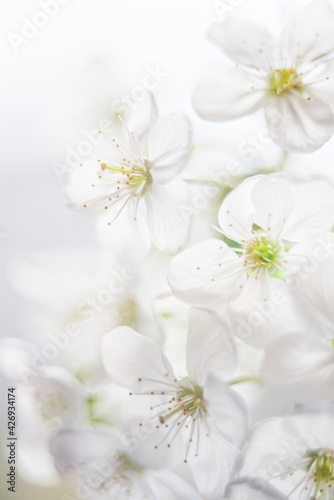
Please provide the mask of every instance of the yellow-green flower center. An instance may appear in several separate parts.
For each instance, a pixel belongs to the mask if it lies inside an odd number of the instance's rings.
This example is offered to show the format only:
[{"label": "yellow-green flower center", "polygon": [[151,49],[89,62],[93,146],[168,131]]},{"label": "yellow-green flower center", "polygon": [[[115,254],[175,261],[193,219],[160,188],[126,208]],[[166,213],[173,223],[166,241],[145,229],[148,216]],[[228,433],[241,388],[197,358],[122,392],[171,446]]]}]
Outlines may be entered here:
[{"label": "yellow-green flower center", "polygon": [[125,178],[120,177],[119,184],[123,186],[126,185],[129,189],[136,188],[140,187],[143,183],[151,182],[151,176],[149,172],[149,168],[150,166],[147,160],[145,162],[145,166],[134,164],[128,162],[124,159],[122,163],[118,164],[108,163],[101,163],[101,170],[108,170],[115,174],[119,174]]},{"label": "yellow-green flower center", "polygon": [[266,234],[257,234],[255,238],[248,242],[245,247],[244,256],[244,265],[249,271],[250,274],[256,270],[267,270],[272,276],[273,274],[281,271],[278,268],[281,261],[284,250],[282,243],[278,240],[276,241],[270,240]]},{"label": "yellow-green flower center", "polygon": [[274,70],[269,74],[268,78],[269,88],[270,88],[269,93],[270,96],[281,95],[283,92],[293,88],[300,90],[301,84],[301,78],[293,67],[288,69],[278,69]]},{"label": "yellow-green flower center", "polygon": [[126,325],[131,327],[135,327],[136,326],[137,318],[137,305],[135,301],[128,301],[124,306],[120,308],[119,313],[119,321],[120,325]]},{"label": "yellow-green flower center", "polygon": [[181,380],[180,386],[175,395],[170,402],[173,405],[168,408],[169,412],[165,414],[159,416],[159,420],[162,424],[175,415],[180,414],[186,417],[189,416],[193,416],[199,412],[200,408],[206,415],[207,411],[203,402],[203,388],[199,386],[191,384],[187,380],[187,387],[183,386]]},{"label": "yellow-green flower center", "polygon": [[305,469],[308,473],[310,496],[313,500],[332,498],[328,496],[330,492],[334,495],[334,451],[326,449],[316,449],[307,451],[305,455],[306,462]]}]

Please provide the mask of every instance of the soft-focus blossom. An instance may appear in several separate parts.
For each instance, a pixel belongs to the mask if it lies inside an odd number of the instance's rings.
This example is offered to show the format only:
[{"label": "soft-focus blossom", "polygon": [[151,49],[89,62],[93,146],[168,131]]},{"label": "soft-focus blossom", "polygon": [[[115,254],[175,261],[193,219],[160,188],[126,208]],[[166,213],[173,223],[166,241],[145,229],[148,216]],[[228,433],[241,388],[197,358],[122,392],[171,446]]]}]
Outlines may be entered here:
[{"label": "soft-focus blossom", "polygon": [[[161,442],[155,445],[156,449],[164,447],[166,451],[174,446],[180,446],[179,457],[189,463],[194,473],[194,479],[200,491],[209,498],[215,498],[222,494],[232,469],[236,449],[233,443],[239,444],[244,436],[247,421],[246,410],[241,398],[224,382],[222,376],[227,381],[236,370],[237,362],[234,344],[227,329],[218,317],[213,313],[194,308],[189,312],[189,325],[187,341],[187,377],[177,378],[169,361],[154,342],[144,337],[127,327],[119,327],[104,337],[102,345],[105,368],[113,381],[130,388],[135,398],[137,394],[159,397],[159,404],[148,403],[151,408],[152,418],[156,420],[157,425],[166,427],[166,433]],[[182,437],[181,445],[175,438]]]},{"label": "soft-focus blossom", "polygon": [[166,500],[200,500],[198,493],[179,477],[167,470],[159,470],[146,468],[132,458],[131,454],[122,441],[122,437],[115,431],[95,431],[83,429],[63,431],[55,438],[52,444],[52,452],[55,458],[57,469],[61,476],[67,476],[72,477],[77,495],[94,500],[121,500],[125,499]]},{"label": "soft-focus blossom", "polygon": [[317,177],[304,178],[281,173],[267,176],[255,176],[246,180],[229,194],[223,202],[219,211],[218,218],[223,237],[233,241],[230,246],[220,239],[209,239],[190,248],[173,258],[168,275],[170,286],[177,297],[189,303],[208,306],[217,310],[227,303],[234,332],[256,347],[260,347],[277,334],[298,329],[303,318],[298,310],[288,284],[306,258],[304,251],[299,255],[300,244],[307,242],[322,234],[330,228],[334,219],[334,191],[332,186],[325,178]]},{"label": "soft-focus blossom", "polygon": [[[190,228],[190,218],[181,207],[187,204],[187,186],[177,177],[189,156],[191,145],[191,128],[188,120],[184,115],[172,114],[161,119],[148,128],[148,132],[140,139],[131,127],[142,131],[143,127],[137,124],[142,119],[136,115],[143,113],[145,119],[148,113],[151,118],[152,113],[144,112],[141,106],[134,109],[128,123],[119,116],[123,124],[123,137],[110,139],[110,158],[101,158],[94,167],[81,166],[73,171],[66,189],[66,193],[71,205],[77,208],[96,208],[107,212],[107,224],[111,225],[125,207],[134,221],[142,215],[138,207],[144,199],[144,213],[153,243],[161,250],[169,254],[174,254],[185,246]],[[156,107],[152,96],[147,107]]]},{"label": "soft-focus blossom", "polygon": [[287,150],[299,152],[310,152],[320,147],[332,136],[334,129],[334,117],[331,107],[334,103],[333,86],[334,67],[327,59],[333,55],[334,45],[332,33],[334,28],[334,14],[329,2],[325,0],[318,0],[292,15],[277,39],[261,25],[246,19],[230,16],[220,24],[213,24],[209,32],[209,38],[229,57],[236,63],[234,68],[221,70],[203,78],[193,93],[193,103],[199,115],[206,120],[219,121],[234,119],[263,108],[270,136],[278,144]]},{"label": "soft-focus blossom", "polygon": [[82,423],[87,420],[86,401],[88,396],[79,382],[72,374],[62,367],[52,365],[42,366],[40,358],[36,357],[36,346],[29,342],[10,337],[0,339],[0,375],[6,379],[7,384],[14,384],[16,400],[19,404],[19,418],[16,424],[20,426],[14,430],[19,439],[18,458],[20,465],[20,472],[29,482],[48,485],[57,484],[58,478],[49,451],[49,441],[63,428],[69,425],[74,426]]},{"label": "soft-focus blossom", "polygon": [[101,361],[100,348],[101,336],[117,326],[127,325],[152,338],[159,344],[163,343],[164,334],[162,325],[154,309],[154,302],[158,284],[154,288],[146,272],[128,264],[125,258],[122,263],[106,250],[93,251],[69,247],[71,248],[57,248],[42,252],[27,252],[14,260],[11,267],[11,278],[15,287],[27,301],[27,312],[25,320],[25,333],[28,338],[34,339],[40,347],[41,358],[45,357],[42,349],[51,344],[45,360],[50,361],[49,354],[53,362],[64,366],[77,375],[84,382],[99,382],[105,375]]},{"label": "soft-focus blossom", "polygon": [[[243,455],[240,476],[253,476],[264,480],[269,484],[275,487],[290,500],[332,500],[334,496],[334,417],[332,411],[318,413],[314,412],[298,414],[288,417],[275,418],[262,422],[255,428],[251,439]],[[269,495],[264,497],[267,500],[274,498]]]}]

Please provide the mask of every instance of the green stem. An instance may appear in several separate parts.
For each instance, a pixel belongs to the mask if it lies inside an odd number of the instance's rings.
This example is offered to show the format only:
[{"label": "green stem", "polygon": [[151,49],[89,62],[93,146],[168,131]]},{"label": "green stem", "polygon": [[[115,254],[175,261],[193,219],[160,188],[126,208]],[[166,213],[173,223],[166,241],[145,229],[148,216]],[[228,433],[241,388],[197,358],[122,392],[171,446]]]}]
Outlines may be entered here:
[{"label": "green stem", "polygon": [[281,160],[278,167],[278,171],[282,171],[284,167],[287,160],[288,154],[289,154],[286,150],[282,150],[282,155]]},{"label": "green stem", "polygon": [[235,187],[231,185],[230,184],[218,181],[216,181],[212,179],[204,179],[188,178],[184,178],[182,179],[186,182],[199,184],[204,185],[214,186],[218,188],[221,187],[227,187],[231,189],[232,189]]},{"label": "green stem", "polygon": [[249,375],[251,376],[246,376],[237,378],[229,381],[228,384],[229,385],[235,385],[240,383],[249,382],[261,382],[262,380],[262,378],[260,376],[256,375]]}]

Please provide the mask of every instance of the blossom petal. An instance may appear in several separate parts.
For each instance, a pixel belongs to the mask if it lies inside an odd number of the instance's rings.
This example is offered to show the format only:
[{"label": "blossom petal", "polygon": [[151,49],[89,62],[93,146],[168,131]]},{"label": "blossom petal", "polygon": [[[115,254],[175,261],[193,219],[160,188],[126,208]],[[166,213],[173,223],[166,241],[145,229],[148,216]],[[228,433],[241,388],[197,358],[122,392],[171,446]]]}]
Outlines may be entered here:
[{"label": "blossom petal", "polygon": [[214,121],[223,121],[237,118],[256,111],[264,105],[266,93],[263,82],[253,75],[246,72],[238,68],[232,68],[210,74],[201,79],[194,91],[192,98],[194,107],[199,116],[205,120]]},{"label": "blossom petal", "polygon": [[[251,198],[255,213],[254,220],[267,234],[271,236],[274,240],[280,236],[286,225],[294,205],[293,193],[285,175],[273,174],[262,178],[254,185],[251,194]],[[304,222],[308,223],[307,218]]]},{"label": "blossom petal", "polygon": [[102,338],[102,357],[105,368],[112,381],[120,385],[130,388],[133,392],[148,393],[157,388],[161,391],[162,383],[166,383],[169,379],[174,380],[175,376],[172,368],[166,356],[161,351],[155,342],[141,335],[127,326],[122,326],[116,328]]},{"label": "blossom petal", "polygon": [[60,432],[53,440],[51,444],[51,452],[55,458],[55,464],[58,471],[61,476],[65,475],[69,467],[76,467],[88,460],[98,457],[104,457],[107,459],[112,451],[120,449],[121,442],[119,436],[114,432],[105,433],[82,430],[66,430]]},{"label": "blossom petal", "polygon": [[[307,471],[302,467],[295,469],[293,474],[289,474],[291,465],[304,457],[307,450],[318,449],[332,449],[334,444],[333,421],[333,413],[311,412],[284,418],[273,418],[262,422],[255,427],[251,440],[244,453],[240,472],[240,476],[256,476],[267,480],[289,498],[301,498],[305,486],[304,482],[307,476]],[[291,496],[292,489],[295,493]]]},{"label": "blossom petal", "polygon": [[254,208],[251,197],[252,193],[252,188],[265,176],[255,176],[244,180],[241,184],[227,195],[220,208],[218,216],[219,223],[224,235],[233,240],[242,243],[250,237],[252,233],[252,228],[254,221]]},{"label": "blossom petal", "polygon": [[246,406],[241,396],[227,385],[217,374],[210,372],[205,382],[203,394],[204,400],[211,417],[215,420],[217,427],[225,438],[236,445],[240,445],[244,439],[247,431],[248,425],[247,411]]},{"label": "blossom petal", "polygon": [[109,225],[110,219],[110,215],[107,209],[96,218],[96,230],[99,241],[108,247],[111,251],[120,261],[127,262],[135,262],[142,261],[147,255],[151,247],[151,241],[147,221],[146,208],[144,204],[140,203],[136,212],[136,218],[134,219],[130,204],[122,211],[112,225]]},{"label": "blossom petal", "polygon": [[315,99],[308,100],[306,96],[296,93],[284,92],[281,96],[268,98],[265,108],[265,116],[269,134],[273,141],[286,150],[293,152],[312,152],[319,148],[330,139],[334,131],[334,116],[329,106]]},{"label": "blossom petal", "polygon": [[288,50],[292,60],[299,63],[315,61],[322,58],[334,50],[334,42],[332,34],[334,27],[334,13],[329,2],[325,0],[318,0],[311,3],[304,8],[299,10],[292,14],[284,28],[282,35],[282,48]]},{"label": "blossom petal", "polygon": [[294,288],[294,292],[312,318],[324,325],[329,329],[332,336],[334,331],[334,319],[332,311],[334,300],[334,282],[332,277],[334,276],[334,235],[332,232],[325,234],[306,244],[298,244],[291,250],[291,254],[305,255],[307,259],[305,264],[295,278]]},{"label": "blossom petal", "polygon": [[202,497],[187,483],[177,475],[165,470],[151,470],[147,476],[147,481],[152,494],[151,499],[167,500],[201,500]]},{"label": "blossom petal", "polygon": [[290,174],[278,173],[264,177],[253,187],[251,195],[252,201],[255,208],[255,222],[275,238],[280,237],[286,240],[295,242],[309,240],[322,234],[331,228],[334,218],[334,187],[325,177],[317,176],[302,177]]},{"label": "blossom petal", "polygon": [[285,176],[293,192],[294,205],[290,215],[287,220],[282,233],[283,238],[290,241],[304,241],[309,240],[321,235],[326,232],[332,227],[334,218],[334,186],[326,177],[316,176],[301,177],[290,175]]},{"label": "blossom petal", "polygon": [[198,451],[198,456],[189,459],[189,465],[192,470],[195,482],[199,491],[209,500],[214,500],[221,497],[230,478],[236,455],[237,448],[223,437],[216,427],[215,423],[211,420],[207,419],[200,432],[200,439]]},{"label": "blossom petal", "polygon": [[235,342],[229,331],[227,326],[216,313],[202,309],[195,308],[191,308],[188,315],[187,355],[187,370],[191,380],[198,385],[203,386],[208,372],[218,372],[223,376],[228,379],[234,374],[237,368],[237,358]]},{"label": "blossom petal", "polygon": [[273,338],[281,334],[306,328],[306,320],[298,309],[293,296],[289,291],[286,283],[280,279],[262,275],[259,279],[249,278],[243,287],[243,292],[238,298],[228,305],[229,315],[233,333],[240,337],[246,342],[256,348],[262,348]]},{"label": "blossom petal", "polygon": [[134,134],[139,137],[148,132],[156,122],[158,118],[158,112],[156,104],[154,97],[151,92],[146,92],[143,99],[138,103],[137,103],[128,116],[126,121],[126,125],[130,132]]},{"label": "blossom petal", "polygon": [[96,167],[88,167],[82,166],[74,169],[69,176],[68,182],[64,190],[64,192],[68,200],[69,206],[77,208],[84,208],[84,205],[90,204],[92,208],[103,208],[105,205],[105,199],[108,199],[109,194],[117,188],[117,184],[118,176],[114,175],[108,175],[108,182],[102,183],[99,177],[101,175],[101,170]]},{"label": "blossom petal", "polygon": [[163,118],[151,129],[148,139],[148,151],[151,168],[151,174],[154,182],[166,182],[175,177],[183,166],[190,152],[192,136],[190,123],[184,115],[173,114]]},{"label": "blossom petal", "polygon": [[259,24],[237,17],[230,16],[222,23],[214,23],[211,27],[208,34],[209,38],[228,56],[235,61],[249,67],[257,69],[269,69],[270,65],[269,61],[274,47],[277,43],[268,31]]},{"label": "blossom petal", "polygon": [[314,71],[311,71],[303,76],[303,89],[306,95],[310,97],[315,100],[318,100],[330,106],[333,113],[334,107],[334,88],[333,84],[334,72],[334,60],[330,60],[328,63],[324,63],[314,68]]},{"label": "blossom petal", "polygon": [[267,346],[263,372],[264,379],[269,385],[273,389],[278,391],[294,401],[300,403],[328,398],[330,399],[333,392],[334,380],[334,350],[332,345],[327,341],[317,338],[315,335],[304,332],[298,333],[288,334],[275,339]]},{"label": "blossom petal", "polygon": [[174,294],[181,300],[196,305],[214,307],[231,300],[240,294],[241,290],[240,286],[246,279],[246,273],[243,268],[243,266],[235,252],[228,247],[223,241],[217,239],[211,238],[188,249],[175,257],[171,262],[168,273],[168,280]]},{"label": "blossom petal", "polygon": [[188,195],[188,189],[186,185],[183,181],[177,179],[167,184],[161,185],[152,184],[146,193],[145,200],[147,212],[148,223],[152,241],[156,247],[167,254],[172,255],[182,250],[186,244],[188,240],[191,224],[191,212],[187,203]]},{"label": "blossom petal", "polygon": [[[182,432],[177,433],[173,432],[168,436],[168,430],[163,425],[159,425],[159,416],[152,411],[152,408],[158,409],[162,407],[167,408],[171,396],[158,394],[152,395],[144,395],[142,394],[131,397],[123,408],[122,429],[122,444],[127,455],[137,464],[144,468],[154,469],[154,470],[176,466],[180,463],[180,451],[184,449],[185,437]],[[167,445],[171,440],[172,442],[169,447]]]}]

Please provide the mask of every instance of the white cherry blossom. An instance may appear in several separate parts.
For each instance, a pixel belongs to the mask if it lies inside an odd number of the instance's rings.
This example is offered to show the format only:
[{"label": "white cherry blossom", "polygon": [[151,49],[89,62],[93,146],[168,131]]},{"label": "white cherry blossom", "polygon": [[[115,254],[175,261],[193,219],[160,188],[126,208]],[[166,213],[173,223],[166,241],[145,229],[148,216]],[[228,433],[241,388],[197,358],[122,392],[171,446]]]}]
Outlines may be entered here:
[{"label": "white cherry blossom", "polygon": [[180,299],[194,305],[221,308],[223,304],[227,304],[234,333],[256,347],[261,347],[277,334],[295,330],[305,326],[305,318],[300,314],[288,284],[306,258],[302,243],[307,242],[322,234],[332,226],[334,218],[334,190],[331,184],[324,178],[314,176],[306,178],[280,173],[266,176],[254,176],[244,181],[225,198],[219,211],[218,217],[221,234],[234,242],[230,246],[220,239],[208,239],[186,250],[172,259],[168,274],[169,283],[175,295]]},{"label": "white cherry blossom", "polygon": [[[184,247],[187,241],[190,227],[190,219],[179,207],[186,202],[188,194],[187,185],[178,178],[178,174],[185,164],[190,152],[191,144],[191,129],[189,121],[184,115],[174,114],[164,117],[154,123],[155,114],[150,114],[150,121],[147,132],[138,137],[135,131],[144,129],[137,122],[142,121],[140,115],[144,114],[143,121],[148,117],[140,106],[133,111],[127,123],[118,115],[123,125],[123,133],[120,138],[114,137],[110,139],[110,157],[98,159],[95,165],[89,166],[82,165],[74,170],[65,189],[71,207],[85,209],[97,209],[106,213],[105,224],[110,226],[124,209],[132,219],[145,217],[153,244],[165,253],[174,254]],[[151,97],[148,107],[156,107],[152,96]]]},{"label": "white cherry blossom", "polygon": [[[333,500],[334,496],[334,436],[333,427],[334,421],[333,410],[319,413],[315,412],[302,413],[288,417],[278,417],[262,422],[255,427],[250,441],[243,455],[241,468],[239,472],[240,477],[251,476],[264,480],[269,484],[277,489],[290,500]],[[266,496],[268,500],[273,497]]]},{"label": "white cherry blossom", "polygon": [[189,464],[193,471],[195,481],[200,492],[213,499],[222,495],[232,469],[237,445],[243,440],[247,422],[246,410],[241,397],[223,381],[222,377],[228,380],[235,371],[237,362],[234,343],[222,321],[213,312],[192,308],[189,313],[189,325],[187,345],[187,366],[188,376],[176,377],[169,361],[155,343],[127,327],[118,327],[104,337],[102,345],[104,363],[112,381],[131,389],[132,397],[146,397],[150,416],[159,428],[166,428],[163,438],[152,447],[154,461],[154,448],[158,451],[162,448],[166,450],[166,460],[170,449],[179,448],[179,459]]},{"label": "white cherry blossom", "polygon": [[79,498],[83,497],[95,500],[121,500],[125,499],[142,500],[201,500],[199,494],[177,475],[165,470],[152,469],[143,467],[139,462],[134,460],[123,442],[121,435],[114,430],[104,431],[96,431],[88,429],[64,430],[53,440],[51,450],[55,458],[57,470],[61,476],[73,478],[75,491]]},{"label": "white cherry blossom", "polygon": [[31,483],[50,485],[58,483],[58,479],[49,450],[49,440],[65,426],[80,424],[87,419],[86,402],[87,395],[80,383],[70,372],[59,366],[41,366],[35,359],[36,346],[29,342],[11,337],[0,339],[0,378],[6,380],[7,387],[14,385],[16,401],[19,402],[19,416],[15,433],[21,443],[18,449],[18,460],[20,464],[20,474]]},{"label": "white cherry blossom", "polygon": [[332,136],[334,129],[334,116],[332,111],[334,102],[333,85],[334,67],[328,58],[333,56],[334,46],[332,34],[334,27],[334,14],[330,4],[325,0],[318,0],[291,15],[278,39],[261,25],[232,15],[228,17],[220,24],[213,24],[209,32],[209,38],[217,45],[219,49],[236,63],[234,68],[220,70],[203,78],[195,89],[193,96],[193,103],[199,115],[206,120],[219,121],[234,119],[263,108],[270,136],[279,145],[289,151],[302,152],[311,152],[321,147]]},{"label": "white cherry blossom", "polygon": [[[12,261],[10,274],[13,285],[26,302],[27,309],[24,319],[25,334],[36,341],[41,359],[65,366],[72,372],[78,375],[85,384],[99,384],[106,376],[101,360],[101,336],[116,326],[128,325],[153,338],[157,343],[162,344],[164,336],[164,330],[155,309],[155,296],[156,292],[144,266],[137,267],[115,258],[110,251],[103,249],[90,250],[77,247],[65,247],[36,252],[32,251],[23,253]],[[49,352],[46,346],[50,345]]]}]

